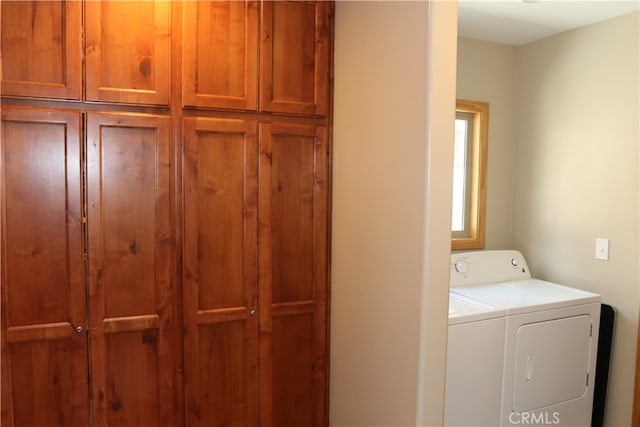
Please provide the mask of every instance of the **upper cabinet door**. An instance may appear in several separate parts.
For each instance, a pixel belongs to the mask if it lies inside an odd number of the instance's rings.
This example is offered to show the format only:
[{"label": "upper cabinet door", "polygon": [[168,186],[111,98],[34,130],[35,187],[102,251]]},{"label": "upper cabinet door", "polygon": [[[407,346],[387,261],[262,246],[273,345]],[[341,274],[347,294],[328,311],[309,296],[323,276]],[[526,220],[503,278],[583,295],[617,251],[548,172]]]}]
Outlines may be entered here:
[{"label": "upper cabinet door", "polygon": [[81,3],[76,1],[2,1],[0,5],[1,9],[1,58],[2,68],[1,95],[6,96],[17,96],[47,98],[82,99],[81,38]]},{"label": "upper cabinet door", "polygon": [[91,101],[101,101],[138,104],[168,105],[170,100],[171,66],[171,19],[170,12],[171,2],[157,1],[122,2],[118,1],[86,1],[85,9],[86,100]]},{"label": "upper cabinet door", "polygon": [[330,16],[333,3],[325,1],[265,1],[263,4],[261,30],[260,97],[260,110],[273,112],[308,115],[326,115],[328,111],[330,35]]},{"label": "upper cabinet door", "polygon": [[258,11],[258,1],[188,1],[184,4],[183,27],[183,105],[227,109],[257,110]]},{"label": "upper cabinet door", "polygon": [[87,366],[83,257],[80,114],[50,110],[13,109],[5,106],[3,110],[0,143],[0,170],[2,210],[1,246],[2,318],[2,413],[0,424],[9,427],[62,425],[72,427],[86,426],[88,422]]}]

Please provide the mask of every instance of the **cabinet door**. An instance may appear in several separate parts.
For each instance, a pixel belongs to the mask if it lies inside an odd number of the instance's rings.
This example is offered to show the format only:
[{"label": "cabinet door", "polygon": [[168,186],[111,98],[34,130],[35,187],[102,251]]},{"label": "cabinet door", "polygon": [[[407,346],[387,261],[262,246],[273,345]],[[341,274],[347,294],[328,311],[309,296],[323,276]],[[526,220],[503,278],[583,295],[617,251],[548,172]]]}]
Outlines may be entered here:
[{"label": "cabinet door", "polygon": [[5,106],[2,112],[1,166],[2,192],[2,288],[2,412],[1,425],[9,427],[37,427],[55,424],[75,427],[86,426],[88,422],[88,404],[84,275],[82,219],[80,114],[67,112],[13,109]]},{"label": "cabinet door", "polygon": [[184,3],[183,28],[183,105],[194,106],[229,109],[257,110],[258,12],[258,1],[188,1]]},{"label": "cabinet door", "polygon": [[176,426],[174,377],[176,370],[173,342],[175,321],[172,317],[175,259],[175,241],[171,169],[170,118],[158,116],[89,113],[87,121],[87,168],[89,313],[93,425],[98,427],[132,425],[149,427],[160,426],[172,427]]},{"label": "cabinet door", "polygon": [[328,111],[329,61],[331,35],[330,18],[333,2],[323,1],[263,1],[261,28],[260,111],[310,115],[326,115]]},{"label": "cabinet door", "polygon": [[258,405],[257,370],[258,333],[257,302],[257,125],[253,121],[187,118],[184,124],[184,283],[186,426],[256,426]]},{"label": "cabinet door", "polygon": [[81,43],[81,3],[77,1],[4,1],[0,2],[1,14],[0,39],[2,68],[1,95],[6,96],[16,96],[50,98],[81,99],[82,94]]},{"label": "cabinet door", "polygon": [[84,2],[85,12],[86,96],[87,100],[126,103],[168,105],[170,97],[171,67],[171,18],[170,14],[171,2],[165,1],[92,1]]},{"label": "cabinet door", "polygon": [[327,353],[327,164],[328,152],[326,127],[321,127],[274,123],[260,126],[259,272],[260,328],[260,426],[326,426],[327,373],[326,368]]}]

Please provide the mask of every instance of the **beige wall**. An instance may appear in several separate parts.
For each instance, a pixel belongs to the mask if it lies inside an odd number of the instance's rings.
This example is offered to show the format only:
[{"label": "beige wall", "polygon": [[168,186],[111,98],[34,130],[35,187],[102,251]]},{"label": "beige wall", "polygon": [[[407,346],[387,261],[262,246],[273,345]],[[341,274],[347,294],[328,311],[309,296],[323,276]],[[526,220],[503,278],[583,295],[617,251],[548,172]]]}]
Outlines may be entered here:
[{"label": "beige wall", "polygon": [[[639,125],[639,66],[638,25],[639,15],[635,13],[571,31],[517,48],[469,39],[459,39],[458,96],[490,101],[491,107],[487,231],[487,248],[512,247],[523,251],[535,276],[600,293],[604,302],[612,305],[618,310],[606,418],[608,426],[629,426],[631,418],[635,348],[639,295]],[[610,261],[594,260],[596,237],[610,238]]]},{"label": "beige wall", "polygon": [[486,237],[485,248],[490,249],[512,249],[512,244],[514,143],[516,127],[516,90],[517,80],[516,57],[517,48],[511,46],[465,38],[458,38],[457,97],[461,99],[489,102],[489,140],[487,190]]},{"label": "beige wall", "polygon": [[[429,4],[425,2],[355,2],[341,1],[336,3],[333,187],[330,417],[332,426],[390,426],[441,425],[444,380],[447,316],[451,167],[455,86],[455,3]],[[434,13],[444,12],[437,25],[426,24]],[[436,50],[428,44],[438,41]]]},{"label": "beige wall", "polygon": [[[536,276],[600,293],[604,302],[613,305],[617,311],[608,405],[606,417],[608,426],[629,426],[631,420],[636,332],[639,301],[639,108],[639,14],[635,13],[586,27],[523,46],[519,49],[517,123],[513,233],[515,247],[522,250]],[[594,260],[596,237],[610,238],[610,261]]]}]

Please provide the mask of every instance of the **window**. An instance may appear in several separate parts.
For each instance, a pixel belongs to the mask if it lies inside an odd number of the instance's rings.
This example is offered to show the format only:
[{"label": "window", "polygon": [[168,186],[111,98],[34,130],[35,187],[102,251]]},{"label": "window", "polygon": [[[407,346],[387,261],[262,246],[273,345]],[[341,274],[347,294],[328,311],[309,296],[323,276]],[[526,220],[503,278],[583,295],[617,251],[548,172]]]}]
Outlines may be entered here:
[{"label": "window", "polygon": [[452,227],[452,250],[484,248],[485,232],[486,188],[486,176],[488,141],[488,124],[489,104],[484,102],[457,100],[456,109],[453,178]]}]

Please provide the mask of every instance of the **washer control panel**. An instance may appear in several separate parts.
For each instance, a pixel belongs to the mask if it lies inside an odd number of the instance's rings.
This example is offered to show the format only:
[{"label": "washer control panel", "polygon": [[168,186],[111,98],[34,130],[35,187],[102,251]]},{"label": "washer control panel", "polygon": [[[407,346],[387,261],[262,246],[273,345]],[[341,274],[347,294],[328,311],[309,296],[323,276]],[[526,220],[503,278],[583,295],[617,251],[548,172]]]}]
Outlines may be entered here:
[{"label": "washer control panel", "polygon": [[531,278],[527,264],[523,256],[519,251],[511,250],[489,250],[485,251],[459,252],[451,254],[450,283],[450,287],[459,286],[466,286]]},{"label": "washer control panel", "polygon": [[468,272],[469,268],[467,261],[463,259],[460,259],[453,263],[455,271],[460,274],[465,274]]}]

